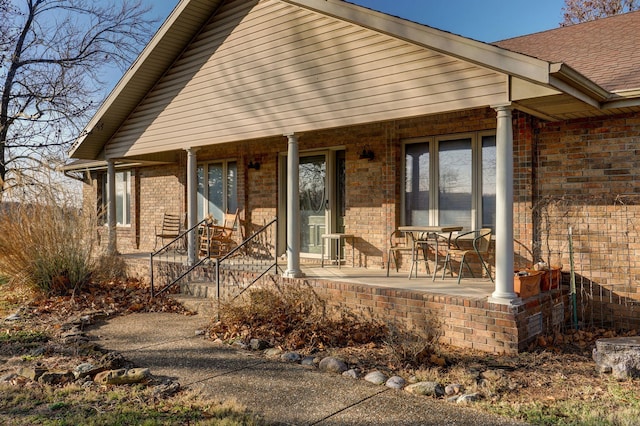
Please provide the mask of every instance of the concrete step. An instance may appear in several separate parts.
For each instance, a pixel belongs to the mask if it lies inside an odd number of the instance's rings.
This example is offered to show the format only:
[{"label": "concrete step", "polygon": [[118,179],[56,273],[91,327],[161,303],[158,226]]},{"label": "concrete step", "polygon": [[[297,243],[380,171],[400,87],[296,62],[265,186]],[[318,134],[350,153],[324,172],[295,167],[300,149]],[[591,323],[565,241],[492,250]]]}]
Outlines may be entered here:
[{"label": "concrete step", "polygon": [[184,306],[191,311],[196,312],[201,316],[208,321],[216,319],[217,311],[217,302],[215,299],[205,298],[181,294],[174,294],[170,297],[179,302]]},{"label": "concrete step", "polygon": [[191,296],[199,298],[203,298],[216,299],[217,295],[217,288],[215,283],[208,281],[192,281],[187,283],[181,284],[181,294],[188,296]]}]

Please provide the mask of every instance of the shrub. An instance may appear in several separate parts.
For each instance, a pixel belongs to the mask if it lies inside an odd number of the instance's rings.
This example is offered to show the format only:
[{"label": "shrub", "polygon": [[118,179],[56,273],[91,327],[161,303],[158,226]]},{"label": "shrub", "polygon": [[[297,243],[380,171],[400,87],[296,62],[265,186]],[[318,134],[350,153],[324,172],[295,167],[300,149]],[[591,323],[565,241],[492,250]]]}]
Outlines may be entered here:
[{"label": "shrub", "polygon": [[75,292],[88,282],[94,269],[93,256],[97,241],[94,222],[83,217],[81,210],[68,203],[61,202],[46,196],[39,198],[39,203],[6,203],[2,205],[3,213],[0,217],[0,275],[8,277],[10,281],[38,289],[48,294],[66,294]]},{"label": "shrub", "polygon": [[272,345],[290,349],[322,349],[374,342],[382,342],[387,331],[385,323],[345,309],[330,309],[324,301],[310,287],[303,285],[291,285],[282,288],[277,286],[253,289],[245,293],[244,297],[222,304],[220,308],[220,321],[212,325],[210,332],[224,339],[238,339],[248,342],[252,337],[269,341]]}]

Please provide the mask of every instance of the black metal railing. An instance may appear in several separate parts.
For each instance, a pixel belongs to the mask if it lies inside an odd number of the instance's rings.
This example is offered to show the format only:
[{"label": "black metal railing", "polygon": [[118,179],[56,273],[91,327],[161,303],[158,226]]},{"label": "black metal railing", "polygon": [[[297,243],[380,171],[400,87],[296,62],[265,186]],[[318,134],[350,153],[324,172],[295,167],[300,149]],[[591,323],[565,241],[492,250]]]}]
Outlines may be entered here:
[{"label": "black metal railing", "polygon": [[[219,301],[221,294],[221,287],[232,289],[240,289],[240,294],[273,269],[277,269],[277,254],[276,250],[277,230],[277,219],[274,219],[254,232],[237,246],[223,256],[216,258],[210,257],[208,252],[191,265],[186,250],[186,242],[189,232],[194,231],[204,224],[204,220],[185,232],[165,246],[156,252],[151,254],[150,265],[151,292],[153,297],[167,291],[184,280],[191,281],[195,278],[201,282],[216,283],[216,297]],[[207,228],[203,227],[206,233]]]},{"label": "black metal railing", "polygon": [[[196,268],[208,260],[207,258],[199,259],[199,261],[191,265],[188,256],[188,239],[191,232],[196,232],[207,220],[202,220],[191,228],[181,233],[167,244],[158,250],[150,254],[150,272],[151,292],[152,298],[166,291]],[[194,244],[194,250],[197,250],[197,244]],[[156,288],[161,288],[157,292]]]},{"label": "black metal railing", "polygon": [[[215,259],[216,297],[219,303],[221,295],[221,287],[232,288],[239,290],[235,295],[231,295],[233,300],[238,297],[257,282],[271,270],[277,271],[278,267],[276,243],[277,239],[277,217],[255,232],[240,245],[221,258]],[[233,276],[233,271],[238,272],[240,271],[246,275],[240,278]]]}]

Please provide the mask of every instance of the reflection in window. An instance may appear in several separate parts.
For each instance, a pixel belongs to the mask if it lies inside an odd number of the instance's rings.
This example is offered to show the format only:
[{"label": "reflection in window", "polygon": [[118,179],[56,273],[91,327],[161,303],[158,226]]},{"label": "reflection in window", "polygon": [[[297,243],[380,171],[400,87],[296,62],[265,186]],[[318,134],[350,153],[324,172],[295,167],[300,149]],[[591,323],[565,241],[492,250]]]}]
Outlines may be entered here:
[{"label": "reflection in window", "polygon": [[429,161],[429,143],[414,143],[406,146],[405,153],[405,213],[406,217],[405,221],[407,225],[429,225],[429,172],[430,168]]},{"label": "reflection in window", "polygon": [[496,214],[496,137],[493,135],[482,137],[482,227],[495,228]]},{"label": "reflection in window", "polygon": [[439,225],[445,226],[471,223],[472,196],[472,162],[471,139],[441,141],[439,145],[439,199],[438,203],[439,209]]},{"label": "reflection in window", "polygon": [[197,169],[198,185],[198,221],[209,215],[220,222],[223,221],[225,212],[235,212],[238,207],[237,196],[237,162],[226,162],[210,163],[212,164],[199,165]]},{"label": "reflection in window", "polygon": [[[131,224],[131,171],[115,172],[115,187],[116,221],[116,226],[127,226]],[[107,209],[106,201],[108,196],[108,180],[105,173],[103,181],[103,209],[106,213]]]},{"label": "reflection in window", "polygon": [[459,225],[469,229],[484,227],[495,228],[496,162],[496,135],[484,135],[480,133],[472,133],[462,138],[430,138],[417,142],[405,144],[404,185],[404,225]]}]

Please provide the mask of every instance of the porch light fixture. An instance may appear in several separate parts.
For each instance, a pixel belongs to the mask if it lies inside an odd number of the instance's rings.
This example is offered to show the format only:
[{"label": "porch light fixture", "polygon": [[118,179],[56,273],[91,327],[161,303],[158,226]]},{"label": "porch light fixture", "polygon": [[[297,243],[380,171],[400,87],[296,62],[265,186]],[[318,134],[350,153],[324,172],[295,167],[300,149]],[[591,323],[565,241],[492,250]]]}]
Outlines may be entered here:
[{"label": "porch light fixture", "polygon": [[260,169],[260,163],[256,161],[255,163],[252,161],[250,161],[247,166],[249,169],[253,169],[258,170]]},{"label": "porch light fixture", "polygon": [[374,152],[370,149],[369,145],[365,145],[362,151],[359,156],[359,159],[367,159],[370,161],[374,160],[375,156]]}]

